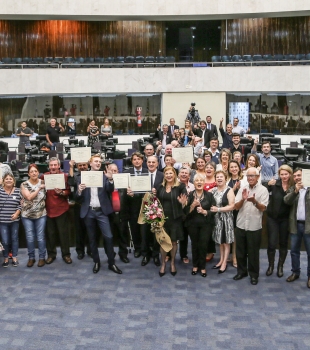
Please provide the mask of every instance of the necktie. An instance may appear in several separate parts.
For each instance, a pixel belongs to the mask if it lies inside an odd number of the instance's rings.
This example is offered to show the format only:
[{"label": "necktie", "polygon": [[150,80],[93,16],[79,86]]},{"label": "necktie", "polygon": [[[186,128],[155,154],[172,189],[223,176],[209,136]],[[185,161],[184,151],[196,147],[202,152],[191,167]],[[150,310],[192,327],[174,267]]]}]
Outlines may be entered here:
[{"label": "necktie", "polygon": [[141,172],[142,171],[136,171],[137,176],[140,176]]},{"label": "necktie", "polygon": [[154,184],[153,179],[153,174],[151,174],[151,187],[152,189]]}]

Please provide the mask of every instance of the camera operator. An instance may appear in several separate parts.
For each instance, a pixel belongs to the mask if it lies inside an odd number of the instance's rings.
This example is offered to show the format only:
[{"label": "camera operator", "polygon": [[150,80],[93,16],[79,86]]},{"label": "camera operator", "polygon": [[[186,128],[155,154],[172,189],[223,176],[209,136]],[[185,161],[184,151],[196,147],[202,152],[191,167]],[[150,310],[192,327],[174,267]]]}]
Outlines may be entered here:
[{"label": "camera operator", "polygon": [[186,119],[190,121],[192,125],[192,128],[193,130],[197,128],[197,126],[201,119],[199,113],[198,114],[198,110],[195,109],[195,103],[191,103],[191,105],[187,114]]}]

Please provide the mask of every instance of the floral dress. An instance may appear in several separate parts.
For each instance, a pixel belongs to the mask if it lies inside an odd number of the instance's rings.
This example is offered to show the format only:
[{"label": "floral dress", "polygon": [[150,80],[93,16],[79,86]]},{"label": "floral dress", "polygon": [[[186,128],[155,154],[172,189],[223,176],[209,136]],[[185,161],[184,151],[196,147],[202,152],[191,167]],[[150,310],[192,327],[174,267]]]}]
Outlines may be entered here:
[{"label": "floral dress", "polygon": [[88,147],[92,147],[94,143],[99,141],[99,139],[98,135],[96,136],[94,136],[98,131],[99,130],[97,126],[93,125],[95,126],[90,126],[88,137]]}]

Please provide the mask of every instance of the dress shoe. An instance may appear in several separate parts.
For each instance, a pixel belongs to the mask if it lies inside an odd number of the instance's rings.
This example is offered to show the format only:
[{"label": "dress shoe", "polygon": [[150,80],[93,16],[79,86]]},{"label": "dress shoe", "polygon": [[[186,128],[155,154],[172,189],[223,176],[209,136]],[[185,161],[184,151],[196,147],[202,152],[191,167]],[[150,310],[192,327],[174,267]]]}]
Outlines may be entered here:
[{"label": "dress shoe", "polygon": [[122,271],[114,264],[115,265],[111,265],[108,267],[109,269],[110,270],[117,274],[122,274]]},{"label": "dress shoe", "polygon": [[191,275],[192,274],[193,275],[197,275],[198,271],[198,269],[196,270],[192,269]]},{"label": "dress shoe", "polygon": [[93,269],[93,273],[98,273],[100,269],[100,261],[99,263],[95,263]]},{"label": "dress shoe", "polygon": [[223,273],[227,270],[227,265],[224,270],[218,270],[218,274],[222,274]]},{"label": "dress shoe", "polygon": [[150,259],[148,256],[144,256],[141,262],[141,266],[145,266],[149,263]]},{"label": "dress shoe", "polygon": [[33,266],[36,261],[35,259],[29,259],[27,264],[27,268],[28,266],[29,268]]},{"label": "dress shoe", "polygon": [[173,273],[172,269],[170,269],[170,272],[172,276],[175,276],[177,274],[177,270],[176,269]]},{"label": "dress shoe", "polygon": [[84,258],[85,254],[81,253],[80,252],[77,256],[78,260],[82,260]]},{"label": "dress shoe", "polygon": [[131,261],[126,257],[128,256],[120,256],[120,260],[125,263],[129,263]]},{"label": "dress shoe", "polygon": [[200,275],[205,278],[207,275],[207,273],[206,272],[202,272],[201,270]]},{"label": "dress shoe", "polygon": [[243,279],[243,278],[248,276],[248,274],[246,273],[242,273],[244,274],[238,274],[233,277],[233,280],[239,280]]},{"label": "dress shoe", "polygon": [[43,267],[45,264],[45,259],[39,259],[37,266],[39,267]]},{"label": "dress shoe", "polygon": [[292,282],[298,279],[299,277],[300,276],[294,273],[293,273],[285,280],[288,282]]},{"label": "dress shoe", "polygon": [[258,278],[251,277],[250,283],[253,285],[257,285],[258,283]]},{"label": "dress shoe", "polygon": [[54,262],[53,261],[57,258],[53,257],[48,257],[46,260],[46,264],[50,264]]},{"label": "dress shoe", "polygon": [[158,256],[155,256],[153,259],[153,261],[156,267],[157,265],[159,268],[160,264],[160,260]]},{"label": "dress shoe", "polygon": [[141,256],[141,252],[139,251],[134,251],[134,256],[135,258],[139,258]]},{"label": "dress shoe", "polygon": [[64,262],[67,264],[72,264],[72,260],[70,256],[66,256],[64,257],[63,258]]},{"label": "dress shoe", "polygon": [[215,265],[211,268],[214,269],[220,269],[221,265],[217,266],[218,265]]},{"label": "dress shoe", "polygon": [[307,286],[309,289],[310,287],[310,277],[308,277]]},{"label": "dress shoe", "polygon": [[160,272],[159,270],[159,276],[162,277],[164,276],[166,272],[165,271],[166,265],[165,265],[161,267],[164,267],[164,272]]},{"label": "dress shoe", "polygon": [[[210,262],[214,257],[214,256],[213,252],[211,256],[211,253],[209,257],[206,257],[206,262]],[[208,253],[208,255],[209,255],[209,254]]]}]

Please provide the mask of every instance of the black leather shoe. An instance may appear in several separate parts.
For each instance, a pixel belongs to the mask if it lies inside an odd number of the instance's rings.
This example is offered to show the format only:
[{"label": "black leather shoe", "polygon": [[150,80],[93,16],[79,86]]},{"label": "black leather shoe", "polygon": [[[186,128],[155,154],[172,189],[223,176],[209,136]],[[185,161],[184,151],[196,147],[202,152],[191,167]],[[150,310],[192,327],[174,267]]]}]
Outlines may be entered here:
[{"label": "black leather shoe", "polygon": [[308,277],[307,287],[310,288],[310,277]]},{"label": "black leather shoe", "polygon": [[251,277],[251,281],[250,281],[252,285],[257,285],[258,281],[258,279],[253,277]]},{"label": "black leather shoe", "polygon": [[196,270],[192,269],[191,275],[192,274],[193,275],[197,275],[198,271],[198,269]]},{"label": "black leather shoe", "polygon": [[154,257],[153,259],[155,266],[158,266],[159,268],[160,264],[160,260],[158,256]]},{"label": "black leather shoe", "polygon": [[200,275],[205,278],[207,275],[206,271],[205,273],[201,272]]},{"label": "black leather shoe", "polygon": [[150,259],[148,256],[144,256],[141,262],[141,266],[145,266],[149,263]]},{"label": "black leather shoe", "polygon": [[243,279],[243,278],[248,276],[248,274],[244,273],[242,274],[238,274],[233,277],[233,280],[239,280]]},{"label": "black leather shoe", "polygon": [[115,265],[111,265],[108,267],[109,269],[110,270],[117,274],[122,274],[122,271],[114,264]]},{"label": "black leather shoe", "polygon": [[294,273],[293,273],[285,280],[288,282],[292,282],[298,279],[299,277],[300,276]]},{"label": "black leather shoe", "polygon": [[127,257],[123,256],[120,256],[120,260],[125,263],[129,263],[130,261]]},{"label": "black leather shoe", "polygon": [[93,273],[98,273],[100,269],[100,263],[95,263],[93,269]]},{"label": "black leather shoe", "polygon": [[85,254],[81,253],[80,252],[77,256],[78,260],[82,260],[84,258]]},{"label": "black leather shoe", "polygon": [[134,253],[134,257],[137,258],[139,258],[141,256],[141,252],[139,251],[135,251]]},{"label": "black leather shoe", "polygon": [[226,267],[224,270],[218,270],[218,274],[220,274],[224,273],[227,269],[227,264]]},{"label": "black leather shoe", "polygon": [[218,265],[215,265],[211,268],[214,269],[220,269],[221,265],[217,266]]}]

